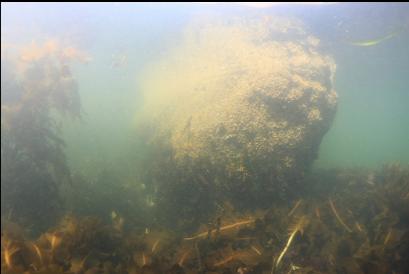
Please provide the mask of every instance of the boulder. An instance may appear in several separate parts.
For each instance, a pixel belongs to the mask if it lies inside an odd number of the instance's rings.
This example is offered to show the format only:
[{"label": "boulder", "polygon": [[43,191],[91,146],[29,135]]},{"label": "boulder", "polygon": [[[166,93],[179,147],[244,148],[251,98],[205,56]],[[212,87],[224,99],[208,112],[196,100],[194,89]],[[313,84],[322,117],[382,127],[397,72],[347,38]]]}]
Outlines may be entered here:
[{"label": "boulder", "polygon": [[316,158],[320,142],[330,127],[336,110],[337,96],[333,86],[336,65],[330,57],[320,52],[320,41],[305,31],[301,22],[285,18],[266,17],[254,19],[226,19],[198,20],[187,28],[174,48],[152,65],[144,76],[143,93],[146,100],[140,118],[141,123],[150,127],[149,142],[165,144],[171,149],[172,168],[198,175],[198,184],[209,184],[239,198],[248,197],[256,198],[264,195],[281,194],[298,185],[304,173]]}]

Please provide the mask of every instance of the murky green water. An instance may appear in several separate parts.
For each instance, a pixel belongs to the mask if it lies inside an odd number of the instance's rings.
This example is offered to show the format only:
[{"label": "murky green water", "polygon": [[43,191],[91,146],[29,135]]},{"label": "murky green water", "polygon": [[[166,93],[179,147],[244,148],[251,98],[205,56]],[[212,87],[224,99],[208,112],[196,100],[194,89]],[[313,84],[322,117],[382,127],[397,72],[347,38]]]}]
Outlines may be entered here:
[{"label": "murky green water", "polygon": [[[50,271],[41,273],[150,273],[164,273],[168,267],[163,258],[185,270],[167,273],[219,273],[223,267],[234,273],[287,273],[311,273],[379,273],[404,273],[407,269],[397,257],[407,252],[408,222],[405,209],[408,205],[409,123],[409,7],[408,3],[346,4],[130,4],[1,4],[2,75],[2,269],[11,273]],[[284,232],[296,222],[292,237],[305,228],[310,238],[295,238],[306,259],[294,252],[281,264],[282,247],[292,244]],[[22,226],[31,247],[9,231]],[[326,235],[326,248],[317,246],[316,231]],[[191,247],[176,243],[182,237],[195,239]],[[326,262],[317,258],[325,248],[332,254]],[[95,239],[81,249],[81,236]],[[99,237],[112,239],[104,247],[98,246]],[[369,259],[369,249],[377,252],[379,259]],[[86,234],[98,228],[103,230],[98,236]],[[336,241],[337,237],[348,243],[347,248]],[[254,239],[238,245],[241,237]],[[348,264],[351,257],[365,258]],[[369,241],[372,246],[366,250],[363,243]],[[378,272],[373,272],[372,264],[378,264]],[[378,226],[368,220],[377,217]],[[303,249],[309,241],[312,250]],[[351,239],[363,244],[354,246]],[[257,219],[256,226],[247,226]]]}]

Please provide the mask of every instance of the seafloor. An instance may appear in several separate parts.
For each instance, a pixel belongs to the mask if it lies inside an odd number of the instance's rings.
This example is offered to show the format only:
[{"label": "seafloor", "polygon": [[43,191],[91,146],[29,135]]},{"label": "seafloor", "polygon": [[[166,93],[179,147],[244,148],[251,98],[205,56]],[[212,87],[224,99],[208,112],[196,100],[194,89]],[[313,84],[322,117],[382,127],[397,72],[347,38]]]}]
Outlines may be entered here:
[{"label": "seafloor", "polygon": [[305,190],[295,199],[285,204],[272,204],[270,209],[254,211],[237,210],[226,202],[224,213],[216,216],[192,235],[179,231],[161,228],[151,229],[123,228],[123,218],[113,212],[112,222],[107,222],[92,216],[75,216],[69,213],[54,227],[34,239],[28,237],[18,225],[5,221],[2,225],[1,248],[1,273],[193,273],[366,273],[370,274],[385,273],[409,273],[409,168],[392,163],[376,171],[354,169],[318,171],[307,177]]}]

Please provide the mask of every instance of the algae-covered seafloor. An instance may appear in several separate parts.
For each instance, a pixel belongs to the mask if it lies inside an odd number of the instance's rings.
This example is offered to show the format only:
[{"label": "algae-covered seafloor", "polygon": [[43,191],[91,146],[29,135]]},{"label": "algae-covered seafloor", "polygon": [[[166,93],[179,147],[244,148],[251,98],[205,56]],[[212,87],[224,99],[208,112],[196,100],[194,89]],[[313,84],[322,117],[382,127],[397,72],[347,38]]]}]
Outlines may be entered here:
[{"label": "algae-covered seafloor", "polygon": [[298,198],[265,210],[239,211],[227,204],[223,206],[223,212],[214,215],[195,232],[188,234],[182,231],[171,231],[160,227],[149,229],[123,229],[116,215],[109,224],[95,217],[76,217],[72,215],[65,215],[58,224],[36,238],[26,238],[21,228],[12,223],[5,223],[2,232],[2,270],[6,273],[281,273],[390,273],[407,273],[409,269],[409,170],[396,164],[386,166],[376,172],[357,170],[334,170],[330,172],[317,172],[305,181],[308,191]]},{"label": "algae-covered seafloor", "polygon": [[[376,168],[313,168],[322,140],[336,118],[342,92],[336,84],[337,60],[321,38],[299,18],[262,13],[208,14],[188,19],[167,46],[150,48],[155,54],[138,69],[138,95],[141,102],[132,112],[129,124],[132,128],[121,128],[125,105],[110,99],[122,92],[128,78],[121,74],[136,62],[121,41],[114,53],[98,55],[102,42],[94,48],[51,30],[36,39],[15,39],[8,28],[3,38],[3,8],[2,11],[1,94],[1,273],[130,273],[242,273],[355,273],[360,274],[409,273],[409,166],[401,163],[386,163]],[[120,76],[110,83],[111,92],[107,100],[100,82],[106,83],[101,75],[84,84],[80,68],[88,66],[89,70]],[[112,144],[102,142],[102,136],[120,136],[122,149],[117,158],[103,153]],[[68,137],[66,125],[80,124],[75,143]],[[401,34],[403,30],[390,37],[377,41],[369,50],[388,42]],[[87,14],[83,22],[103,23],[89,20],[101,10]],[[90,102],[103,118],[96,120]],[[103,131],[92,132],[97,123],[103,124]],[[92,86],[101,88],[97,93],[86,93]],[[102,17],[113,25],[115,21],[110,15]],[[133,31],[146,28],[146,21],[139,29],[131,25]],[[112,111],[103,107],[105,99]],[[76,149],[85,151],[80,154],[72,154]],[[26,28],[14,28],[17,34]],[[114,14],[118,6],[111,6]],[[33,33],[42,28],[35,26]]]}]

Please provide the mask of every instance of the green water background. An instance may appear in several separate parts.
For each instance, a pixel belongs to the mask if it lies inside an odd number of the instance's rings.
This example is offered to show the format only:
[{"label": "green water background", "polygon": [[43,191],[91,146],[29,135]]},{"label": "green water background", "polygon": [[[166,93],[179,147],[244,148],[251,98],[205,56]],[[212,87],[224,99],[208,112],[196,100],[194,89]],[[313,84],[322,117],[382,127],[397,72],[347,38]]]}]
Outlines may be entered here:
[{"label": "green water background", "polygon": [[[309,31],[320,38],[324,52],[333,56],[337,64],[335,87],[339,96],[339,105],[333,125],[324,138],[320,148],[319,157],[313,166],[321,168],[348,167],[377,167],[384,163],[396,161],[409,164],[409,42],[409,4],[342,4],[315,6],[275,6],[261,9],[239,6],[188,4],[184,5],[90,4],[48,4],[41,6],[7,4],[6,8],[2,8],[2,40],[23,41],[27,42],[46,37],[68,37],[88,51],[94,59],[88,64],[75,64],[72,71],[78,81],[84,110],[83,121],[64,121],[63,135],[67,145],[66,151],[72,170],[87,174],[91,177],[102,169],[116,169],[132,179],[137,163],[144,160],[144,149],[135,136],[135,115],[143,103],[138,84],[141,80],[145,66],[158,59],[166,58],[167,51],[176,46],[186,24],[195,17],[207,13],[225,15],[251,16],[276,15],[293,16],[304,21]],[[371,47],[358,47],[349,45],[346,41],[363,40],[385,36],[399,28],[403,28],[395,37]],[[115,54],[126,54],[127,65],[117,68],[110,67]]]}]

